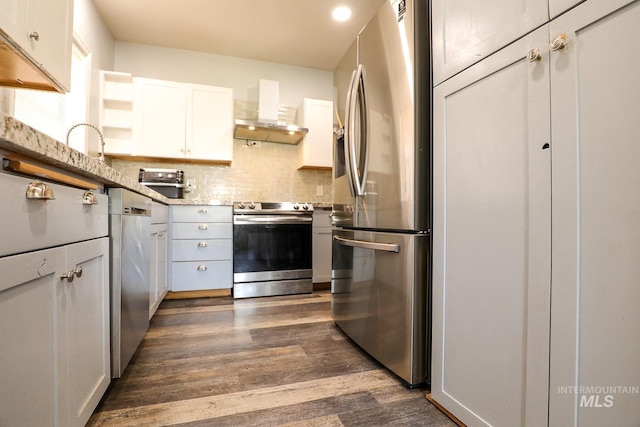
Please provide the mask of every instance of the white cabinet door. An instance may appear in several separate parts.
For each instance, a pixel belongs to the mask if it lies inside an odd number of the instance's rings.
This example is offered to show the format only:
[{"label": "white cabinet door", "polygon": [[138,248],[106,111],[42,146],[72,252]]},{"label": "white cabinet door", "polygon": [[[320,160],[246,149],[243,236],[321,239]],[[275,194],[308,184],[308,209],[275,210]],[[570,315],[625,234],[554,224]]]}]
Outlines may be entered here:
[{"label": "white cabinet door", "polygon": [[[569,48],[551,54],[553,162],[553,267],[550,393],[550,426],[640,426],[640,396],[636,388],[640,385],[640,309],[640,263],[640,169],[637,164],[640,157],[640,102],[640,61],[634,53],[640,48],[640,2],[612,0],[607,2],[589,1],[557,19],[550,26],[550,37],[566,34]],[[626,393],[615,386],[637,387]]]},{"label": "white cabinet door", "polygon": [[56,307],[56,294],[58,287],[62,286],[57,273],[65,267],[65,248],[56,248],[26,254],[0,258],[0,269],[2,276],[0,283],[0,336],[2,340],[0,347],[0,426],[32,426],[65,425],[64,420],[56,420],[56,413],[63,412],[66,416],[66,410],[59,411],[59,407],[63,406],[64,400],[57,392],[56,380],[66,374],[66,370],[58,373],[56,364],[57,356],[55,343]]},{"label": "white cabinet door", "polygon": [[44,69],[66,89],[70,89],[71,73],[71,63],[73,15],[73,0],[28,0],[25,39],[25,48],[28,53],[41,64]]},{"label": "white cabinet door", "polygon": [[548,4],[546,0],[525,0],[521,1],[505,0],[433,0],[432,5],[432,27],[433,68],[434,84],[436,85],[460,71],[515,40],[548,21]]},{"label": "white cabinet door", "polygon": [[187,131],[186,138],[186,157],[200,160],[231,161],[233,148],[233,93],[232,89],[198,85],[188,85]]},{"label": "white cabinet door", "polygon": [[134,78],[135,92],[135,108],[137,119],[137,144],[136,155],[140,156],[164,158],[185,158],[186,112],[186,96],[183,86],[178,83],[150,79]]},{"label": "white cabinet door", "polygon": [[300,108],[298,121],[300,126],[308,128],[308,132],[298,147],[299,153],[299,169],[305,168],[316,169],[331,169],[333,158],[333,102],[329,101],[305,98]]},{"label": "white cabinet door", "polygon": [[68,396],[68,425],[81,427],[85,425],[105,392],[111,380],[110,361],[109,258],[109,241],[107,237],[74,244],[67,246],[67,269],[76,269],[75,279],[71,282],[63,281],[65,298],[60,310],[58,321],[59,329],[59,343],[64,341],[66,345],[60,345],[61,359],[66,365],[68,371],[66,389],[60,392]]},{"label": "white cabinet door", "polygon": [[[4,32],[27,53],[48,76],[56,81],[60,89],[70,89],[72,34],[73,0],[0,0],[0,29]],[[29,82],[32,76],[27,75],[24,80]]]},{"label": "white cabinet door", "polygon": [[548,43],[547,28],[542,28],[440,85],[434,90],[434,192],[432,397],[468,426],[539,426],[547,423],[550,295],[550,150],[544,148],[549,141],[549,86],[548,55],[544,52],[540,62],[528,63],[525,58],[531,48],[543,50]]},{"label": "white cabinet door", "polygon": [[233,94],[232,89],[142,78],[135,78],[135,106],[137,148],[134,155],[146,157],[203,160],[229,163],[232,159],[233,143]]},{"label": "white cabinet door", "polygon": [[329,215],[329,211],[323,210],[317,210],[313,212],[312,249],[312,253],[313,283],[323,283],[331,281],[332,257],[332,234],[331,221]]},{"label": "white cabinet door", "polygon": [[162,301],[168,290],[167,276],[168,226],[166,222],[161,224],[151,224],[151,231],[150,256],[150,295],[149,318],[151,318]]}]

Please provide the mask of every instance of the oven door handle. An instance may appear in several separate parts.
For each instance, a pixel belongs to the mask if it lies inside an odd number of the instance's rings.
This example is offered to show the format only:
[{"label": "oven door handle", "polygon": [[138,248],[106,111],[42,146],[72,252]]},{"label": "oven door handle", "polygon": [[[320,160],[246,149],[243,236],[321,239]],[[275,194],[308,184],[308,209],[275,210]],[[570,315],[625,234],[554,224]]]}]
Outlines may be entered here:
[{"label": "oven door handle", "polygon": [[312,222],[312,216],[299,216],[293,215],[287,216],[283,215],[275,216],[268,216],[257,215],[253,216],[234,217],[234,225],[264,224],[306,224]]},{"label": "oven door handle", "polygon": [[375,250],[379,251],[392,252],[396,253],[400,252],[400,245],[397,243],[381,243],[351,239],[338,236],[333,236],[333,240],[342,245],[347,246],[359,248]]}]

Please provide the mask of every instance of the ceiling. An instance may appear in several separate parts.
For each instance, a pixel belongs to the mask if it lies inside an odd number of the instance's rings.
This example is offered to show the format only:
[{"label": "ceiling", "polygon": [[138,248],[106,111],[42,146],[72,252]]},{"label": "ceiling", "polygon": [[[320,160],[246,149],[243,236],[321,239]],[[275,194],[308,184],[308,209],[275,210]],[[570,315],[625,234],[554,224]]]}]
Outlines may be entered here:
[{"label": "ceiling", "polygon": [[[332,71],[357,34],[386,0],[92,0],[116,41],[128,42],[211,53]],[[331,17],[332,8],[340,5],[349,6],[353,12],[351,19],[344,23],[335,22]]]}]

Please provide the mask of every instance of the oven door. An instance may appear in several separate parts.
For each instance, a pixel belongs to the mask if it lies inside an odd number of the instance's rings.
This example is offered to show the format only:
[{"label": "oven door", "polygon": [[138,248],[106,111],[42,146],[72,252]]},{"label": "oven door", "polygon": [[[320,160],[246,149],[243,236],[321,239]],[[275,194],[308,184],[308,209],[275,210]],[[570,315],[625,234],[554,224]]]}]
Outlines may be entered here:
[{"label": "oven door", "polygon": [[234,219],[233,236],[234,283],[312,278],[312,217],[307,215],[235,215]]}]

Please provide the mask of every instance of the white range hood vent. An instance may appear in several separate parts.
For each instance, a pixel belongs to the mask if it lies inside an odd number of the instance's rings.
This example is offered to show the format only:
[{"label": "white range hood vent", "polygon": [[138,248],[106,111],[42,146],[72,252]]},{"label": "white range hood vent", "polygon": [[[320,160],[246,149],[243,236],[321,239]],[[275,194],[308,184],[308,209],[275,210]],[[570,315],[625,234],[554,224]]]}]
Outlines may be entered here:
[{"label": "white range hood vent", "polygon": [[279,82],[260,79],[259,88],[258,120],[235,120],[234,138],[241,139],[278,143],[297,144],[302,141],[309,129],[285,123],[278,121],[279,99]]}]

